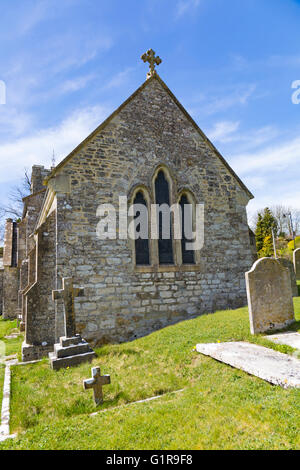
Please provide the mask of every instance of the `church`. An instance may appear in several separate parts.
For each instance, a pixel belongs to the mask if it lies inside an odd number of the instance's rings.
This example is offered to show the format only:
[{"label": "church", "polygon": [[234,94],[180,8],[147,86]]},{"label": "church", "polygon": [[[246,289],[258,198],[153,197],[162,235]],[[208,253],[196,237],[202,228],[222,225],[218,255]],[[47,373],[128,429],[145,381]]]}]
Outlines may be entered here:
[{"label": "church", "polygon": [[[246,205],[254,197],[159,76],[155,68],[162,61],[150,50],[141,58],[151,66],[145,82],[93,132],[54,168],[48,170],[41,166],[34,166],[32,170],[31,194],[25,198],[22,221],[18,222],[8,219],[6,225],[3,265],[3,318],[19,318],[26,337],[22,350],[24,361],[39,359],[53,350],[53,346],[64,333],[64,305],[61,299],[53,300],[52,291],[61,288],[63,278],[73,277],[74,286],[84,288],[84,296],[75,299],[76,332],[96,347],[106,343],[129,341],[169,325],[220,309],[234,308],[246,305],[245,273],[253,264],[253,243],[247,222]],[[108,204],[118,208],[120,197],[126,197],[129,205],[137,203],[145,205],[150,211],[153,204],[204,205],[204,245],[200,250],[188,251],[182,241],[174,238],[174,221],[171,217],[171,235],[169,240],[155,239],[141,240],[121,239],[99,239],[97,232],[99,205]]]}]

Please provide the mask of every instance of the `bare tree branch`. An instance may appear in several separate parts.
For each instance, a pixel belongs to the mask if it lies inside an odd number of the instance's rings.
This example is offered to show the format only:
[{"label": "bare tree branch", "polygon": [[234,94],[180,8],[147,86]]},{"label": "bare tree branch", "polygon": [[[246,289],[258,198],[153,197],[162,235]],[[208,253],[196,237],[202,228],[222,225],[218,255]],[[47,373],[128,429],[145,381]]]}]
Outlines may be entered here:
[{"label": "bare tree branch", "polygon": [[23,181],[19,185],[15,185],[10,191],[8,195],[8,205],[0,205],[0,242],[3,242],[4,236],[5,223],[5,219],[10,218],[10,217],[17,220],[22,218],[23,208],[23,198],[30,194],[31,182],[31,178],[30,173],[28,169],[24,168],[24,176]]}]

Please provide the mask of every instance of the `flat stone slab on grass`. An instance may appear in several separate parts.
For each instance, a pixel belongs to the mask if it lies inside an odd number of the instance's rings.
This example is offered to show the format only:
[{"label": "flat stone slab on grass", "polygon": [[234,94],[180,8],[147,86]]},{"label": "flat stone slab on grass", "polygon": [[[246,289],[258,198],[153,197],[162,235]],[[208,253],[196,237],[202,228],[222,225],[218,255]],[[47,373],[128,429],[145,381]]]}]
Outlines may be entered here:
[{"label": "flat stone slab on grass", "polygon": [[287,333],[282,333],[273,335],[265,336],[265,340],[266,339],[273,342],[278,344],[287,345],[295,349],[299,349],[300,351],[300,334],[296,332],[291,332]]},{"label": "flat stone slab on grass", "polygon": [[244,342],[227,342],[229,343],[198,344],[196,348],[198,352],[211,357],[219,361],[258,377],[275,385],[279,385],[284,388],[300,388],[300,360],[285,354],[257,345]]}]

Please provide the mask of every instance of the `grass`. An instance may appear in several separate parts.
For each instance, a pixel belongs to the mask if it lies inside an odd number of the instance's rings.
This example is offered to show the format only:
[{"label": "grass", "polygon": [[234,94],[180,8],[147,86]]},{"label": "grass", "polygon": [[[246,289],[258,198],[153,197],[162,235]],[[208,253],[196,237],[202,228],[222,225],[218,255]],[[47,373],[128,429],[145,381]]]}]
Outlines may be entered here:
[{"label": "grass", "polygon": [[[4,320],[0,316],[0,346],[2,342],[2,350],[4,345],[5,355],[8,356],[15,354],[18,354],[20,360],[21,352],[21,345],[23,341],[23,334],[20,334],[17,338],[13,339],[6,339],[5,337],[13,333],[19,333],[19,330],[17,328],[17,321]],[[0,355],[2,351],[1,349]]]},{"label": "grass", "polygon": [[3,392],[3,388],[5,365],[1,364],[1,360],[4,356],[8,356],[16,353],[20,354],[20,349],[23,338],[23,335],[21,335],[17,338],[8,340],[5,337],[16,331],[17,321],[4,320],[0,316],[0,414],[1,412],[1,407]]},{"label": "grass", "polygon": [[[247,307],[233,311],[224,311],[204,316],[169,327],[133,342],[120,345],[109,345],[97,350],[97,356],[92,365],[101,365],[101,372],[111,374],[112,383],[104,388],[105,403],[96,410],[109,409],[104,413],[90,416],[95,410],[91,391],[85,392],[82,386],[82,379],[90,377],[90,364],[56,372],[50,370],[47,360],[32,365],[12,367],[11,433],[18,432],[18,438],[1,444],[0,449],[201,449],[300,449],[299,429],[300,419],[300,390],[285,390],[271,385],[257,378],[196,353],[193,349],[198,342],[243,340],[254,342],[285,353],[293,353],[292,347],[273,344],[260,336],[254,337],[250,335]],[[141,404],[124,405],[149,397],[166,394],[158,400]],[[300,298],[296,298],[295,303],[297,322],[295,329],[300,330]],[[167,393],[184,388],[183,392],[175,394]]]}]

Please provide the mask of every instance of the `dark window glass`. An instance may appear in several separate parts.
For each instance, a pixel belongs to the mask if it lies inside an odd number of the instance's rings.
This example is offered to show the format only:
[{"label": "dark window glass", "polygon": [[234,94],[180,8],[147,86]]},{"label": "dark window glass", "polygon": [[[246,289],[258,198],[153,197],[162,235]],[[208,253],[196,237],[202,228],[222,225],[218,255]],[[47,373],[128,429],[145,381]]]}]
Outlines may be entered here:
[{"label": "dark window glass", "polygon": [[187,198],[184,194],[180,199],[181,215],[182,219],[181,220],[181,224],[182,236],[181,240],[182,256],[182,264],[195,264],[195,258],[194,251],[190,250],[186,250],[186,242],[190,242],[191,244],[192,240],[187,240],[184,228],[184,221],[186,215],[186,223],[190,225],[189,232],[191,232],[193,227],[192,222],[192,213],[191,208],[185,208],[185,204],[186,205],[190,204]]},{"label": "dark window glass", "polygon": [[[162,235],[163,229],[163,216],[161,212],[159,214],[159,238],[158,242],[159,260],[159,265],[167,265],[174,264],[173,252],[172,235],[172,229],[170,211],[169,214],[170,230],[169,235],[167,239],[163,239]],[[156,203],[159,205],[166,204],[170,207],[169,185],[166,179],[163,171],[160,171],[157,176],[155,183]]]},{"label": "dark window glass", "polygon": [[[136,265],[150,265],[149,239],[149,238],[145,239],[139,238],[135,242]],[[145,200],[142,192],[138,192],[134,200],[134,204],[138,204],[143,205],[147,207],[147,204]],[[136,231],[139,232],[141,231],[140,222],[141,221],[137,221],[135,227]],[[134,217],[135,221],[140,215],[140,212],[138,210]],[[148,216],[146,222],[148,228]]]}]

